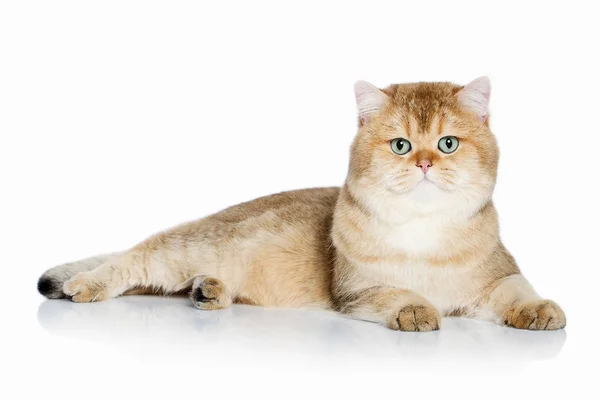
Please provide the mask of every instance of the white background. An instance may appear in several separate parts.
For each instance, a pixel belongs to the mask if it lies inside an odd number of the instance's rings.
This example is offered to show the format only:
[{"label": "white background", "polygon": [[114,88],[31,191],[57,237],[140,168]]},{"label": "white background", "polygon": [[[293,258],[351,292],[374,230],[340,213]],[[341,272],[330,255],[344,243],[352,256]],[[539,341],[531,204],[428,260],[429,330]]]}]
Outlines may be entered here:
[{"label": "white background", "polygon": [[[0,294],[2,393],[48,399],[280,397],[285,398],[425,398],[436,396],[470,398],[552,398],[597,393],[598,342],[598,152],[600,148],[597,43],[600,31],[592,2],[461,2],[365,2],[101,1],[22,1],[0,2],[0,141],[2,282]],[[429,334],[400,333],[327,313],[242,307],[211,313],[194,310],[185,299],[125,298],[93,305],[78,305],[63,301],[45,302],[35,289],[37,278],[46,268],[63,262],[128,247],[159,230],[255,197],[289,189],[342,184],[345,176],[349,146],[357,126],[352,84],[360,78],[381,86],[397,82],[441,80],[464,84],[483,74],[492,80],[491,125],[502,149],[496,196],[503,240],[540,293],[559,302],[567,312],[568,328],[560,332],[523,332],[462,319],[444,319],[442,331]]]}]

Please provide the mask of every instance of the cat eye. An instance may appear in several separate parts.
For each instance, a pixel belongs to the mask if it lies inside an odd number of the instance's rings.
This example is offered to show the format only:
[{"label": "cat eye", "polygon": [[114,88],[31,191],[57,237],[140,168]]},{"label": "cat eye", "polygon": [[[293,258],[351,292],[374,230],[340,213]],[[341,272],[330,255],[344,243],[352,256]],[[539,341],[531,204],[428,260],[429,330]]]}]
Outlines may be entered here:
[{"label": "cat eye", "polygon": [[399,155],[403,155],[408,153],[411,149],[411,144],[408,140],[401,138],[396,138],[398,139],[393,139],[390,144],[391,144],[391,148],[394,153]]},{"label": "cat eye", "polygon": [[444,153],[449,154],[454,152],[458,149],[459,142],[458,138],[457,138],[453,136],[445,136],[439,140],[438,145],[439,150],[443,152]]}]

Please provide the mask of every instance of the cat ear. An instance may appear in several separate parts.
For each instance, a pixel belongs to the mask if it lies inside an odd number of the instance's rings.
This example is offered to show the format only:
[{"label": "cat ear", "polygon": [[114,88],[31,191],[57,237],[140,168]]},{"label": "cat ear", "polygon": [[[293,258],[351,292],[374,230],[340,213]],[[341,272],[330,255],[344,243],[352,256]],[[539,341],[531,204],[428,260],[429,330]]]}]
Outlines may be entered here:
[{"label": "cat ear", "polygon": [[375,86],[365,81],[357,81],[354,86],[354,89],[356,101],[360,119],[363,124],[367,123],[370,119],[373,116],[382,110],[388,100],[388,96]]},{"label": "cat ear", "polygon": [[457,93],[457,99],[461,106],[470,111],[480,118],[484,123],[487,118],[489,113],[488,108],[491,90],[491,85],[488,77],[484,76],[476,79],[465,86]]}]

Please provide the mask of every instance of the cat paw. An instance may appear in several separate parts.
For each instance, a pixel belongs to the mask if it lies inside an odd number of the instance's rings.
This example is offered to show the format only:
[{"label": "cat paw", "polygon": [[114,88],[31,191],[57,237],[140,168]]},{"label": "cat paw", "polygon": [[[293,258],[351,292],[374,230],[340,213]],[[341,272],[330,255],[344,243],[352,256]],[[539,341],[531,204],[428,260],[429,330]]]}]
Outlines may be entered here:
[{"label": "cat paw", "polygon": [[439,312],[431,306],[427,305],[407,305],[392,315],[392,316],[388,321],[388,327],[394,330],[417,332],[424,332],[436,330],[439,330],[441,320]]},{"label": "cat paw", "polygon": [[204,276],[195,277],[190,295],[191,300],[196,308],[204,310],[213,310],[225,308],[231,304],[231,300],[226,291],[225,286],[220,280]]},{"label": "cat paw", "polygon": [[566,318],[562,309],[555,303],[549,300],[539,300],[522,303],[517,303],[509,308],[505,313],[503,320],[504,324],[518,329],[541,330],[555,330],[564,328],[566,324]]},{"label": "cat paw", "polygon": [[63,292],[70,297],[72,301],[79,303],[96,302],[105,300],[109,298],[105,285],[94,279],[88,272],[83,272],[74,276],[65,282],[63,286]]}]

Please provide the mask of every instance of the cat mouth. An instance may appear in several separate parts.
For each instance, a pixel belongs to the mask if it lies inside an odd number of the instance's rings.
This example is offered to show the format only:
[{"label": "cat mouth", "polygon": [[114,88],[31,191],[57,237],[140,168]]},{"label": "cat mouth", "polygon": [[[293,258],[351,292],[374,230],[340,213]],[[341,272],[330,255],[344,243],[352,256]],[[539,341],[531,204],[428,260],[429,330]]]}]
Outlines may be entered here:
[{"label": "cat mouth", "polygon": [[399,184],[389,185],[385,185],[387,191],[392,193],[399,194],[407,194],[415,190],[422,188],[436,188],[445,191],[449,191],[448,189],[441,186],[437,182],[426,175],[423,175],[423,177],[413,184],[409,186],[405,183],[398,185]]},{"label": "cat mouth", "polygon": [[431,178],[426,175],[424,175],[420,181],[416,184],[419,185],[435,185],[437,186],[435,181],[431,180]]},{"label": "cat mouth", "polygon": [[451,192],[448,187],[445,187],[445,185],[441,184],[437,181],[431,178],[430,176],[424,175],[413,187],[413,191],[414,189],[423,188],[430,188],[434,187],[440,190],[447,192]]}]

